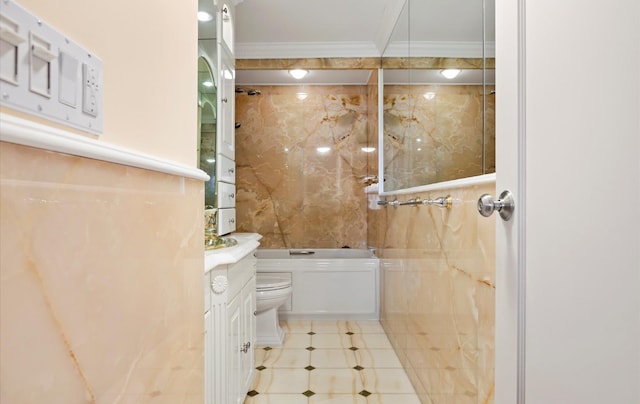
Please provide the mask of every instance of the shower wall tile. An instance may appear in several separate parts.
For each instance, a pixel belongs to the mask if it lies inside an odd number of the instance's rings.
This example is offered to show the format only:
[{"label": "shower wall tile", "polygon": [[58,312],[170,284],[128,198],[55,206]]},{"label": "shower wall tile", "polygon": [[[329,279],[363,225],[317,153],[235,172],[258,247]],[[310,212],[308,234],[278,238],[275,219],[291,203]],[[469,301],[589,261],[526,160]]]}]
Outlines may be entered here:
[{"label": "shower wall tile", "polygon": [[483,193],[495,194],[495,186],[491,184],[412,195],[426,199],[451,194],[456,203],[450,210],[428,206],[395,208],[389,207],[376,211],[381,218],[378,231],[383,236],[377,250],[381,260],[381,321],[392,345],[423,403],[493,403],[494,381],[495,228],[495,217],[485,218],[476,212],[476,199]]},{"label": "shower wall tile", "polygon": [[0,401],[8,403],[94,403],[203,402],[203,323],[202,300],[203,182],[140,169],[1,142],[0,149],[0,341]]},{"label": "shower wall tile", "polygon": [[[238,231],[259,233],[264,236],[260,244],[266,248],[339,248],[345,246],[365,249],[367,237],[367,202],[363,181],[367,174],[367,154],[360,149],[367,144],[368,108],[367,99],[367,86],[259,86],[262,95],[238,94],[236,98],[236,118],[242,125],[236,132],[236,149],[237,225]],[[316,150],[320,147],[330,147],[330,152],[321,153]]]}]

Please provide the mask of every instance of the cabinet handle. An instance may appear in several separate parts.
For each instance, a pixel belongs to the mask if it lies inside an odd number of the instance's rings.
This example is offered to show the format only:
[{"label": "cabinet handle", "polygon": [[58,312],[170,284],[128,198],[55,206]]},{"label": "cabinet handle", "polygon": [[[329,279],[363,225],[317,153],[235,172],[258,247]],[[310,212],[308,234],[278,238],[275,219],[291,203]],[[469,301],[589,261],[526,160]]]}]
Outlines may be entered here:
[{"label": "cabinet handle", "polygon": [[235,195],[236,194],[233,193],[229,194],[229,197],[232,199],[236,198],[235,197]]},{"label": "cabinet handle", "polygon": [[231,175],[232,174],[235,172],[234,168],[229,168],[228,171]]},{"label": "cabinet handle", "polygon": [[225,103],[229,102],[228,101],[226,97],[224,98],[222,98],[222,102]]},{"label": "cabinet handle", "polygon": [[251,345],[251,344],[252,343],[248,342],[244,344],[240,350],[242,353],[246,353],[248,352]]},{"label": "cabinet handle", "polygon": [[233,218],[230,218],[229,220],[230,221],[228,222],[232,224],[236,222],[235,221]]}]

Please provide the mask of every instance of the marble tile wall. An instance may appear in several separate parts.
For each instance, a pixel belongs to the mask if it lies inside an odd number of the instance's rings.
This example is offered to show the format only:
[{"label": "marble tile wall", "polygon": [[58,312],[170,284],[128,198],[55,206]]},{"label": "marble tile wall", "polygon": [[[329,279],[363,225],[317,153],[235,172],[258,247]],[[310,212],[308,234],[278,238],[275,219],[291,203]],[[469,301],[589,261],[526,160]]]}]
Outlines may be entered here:
[{"label": "marble tile wall", "polygon": [[[356,248],[366,248],[367,232],[367,202],[363,180],[367,174],[367,154],[360,149],[367,144],[368,109],[367,86],[259,86],[260,96],[238,94],[236,98],[236,119],[242,125],[236,132],[236,144],[237,230],[243,232],[254,232],[264,235],[260,245],[265,248],[339,248],[345,246]],[[329,147],[330,151],[323,153],[317,151],[317,147]]]},{"label": "marble tile wall", "polygon": [[378,254],[381,258],[381,322],[423,404],[467,404],[494,403],[494,381],[495,217],[485,218],[476,213],[476,199],[483,193],[495,194],[495,185],[491,184],[413,195],[425,199],[451,194],[456,201],[451,210],[434,207],[389,207],[370,211],[379,228]]},{"label": "marble tile wall", "polygon": [[0,147],[0,345],[0,403],[203,403],[203,316],[202,295],[203,189],[200,181],[1,142]]},{"label": "marble tile wall", "polygon": [[[440,86],[434,85],[414,86],[386,85],[384,99],[385,169],[385,189],[392,190],[474,176],[483,174],[483,148],[485,144],[483,137],[483,87],[471,85],[454,85]],[[487,144],[495,145],[495,125],[491,114],[487,121]],[[484,163],[492,169],[487,172],[495,172],[495,152],[486,155],[493,160]],[[494,111],[495,96],[489,95],[487,101],[489,113]]]}]

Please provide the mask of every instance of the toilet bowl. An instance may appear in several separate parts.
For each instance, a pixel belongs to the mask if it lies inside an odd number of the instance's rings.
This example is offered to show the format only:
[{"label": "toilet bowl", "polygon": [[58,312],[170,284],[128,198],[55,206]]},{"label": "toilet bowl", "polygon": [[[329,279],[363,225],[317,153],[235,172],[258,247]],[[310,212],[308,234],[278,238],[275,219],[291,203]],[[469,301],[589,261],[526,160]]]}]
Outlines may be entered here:
[{"label": "toilet bowl", "polygon": [[278,308],[287,302],[292,292],[291,281],[291,275],[288,273],[256,273],[256,344],[259,346],[282,346],[286,334],[279,324],[278,313]]}]

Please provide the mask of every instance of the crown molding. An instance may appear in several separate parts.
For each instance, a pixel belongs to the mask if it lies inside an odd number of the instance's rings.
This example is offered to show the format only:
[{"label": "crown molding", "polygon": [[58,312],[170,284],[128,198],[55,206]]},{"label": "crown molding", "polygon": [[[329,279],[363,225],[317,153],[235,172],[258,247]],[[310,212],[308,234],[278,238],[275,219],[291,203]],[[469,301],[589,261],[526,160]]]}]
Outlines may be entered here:
[{"label": "crown molding", "polygon": [[269,43],[256,42],[252,43],[236,43],[236,58],[241,59],[277,59],[306,58],[316,58],[347,57],[351,58],[364,57],[380,57],[380,53],[375,43],[371,42],[275,42]]},{"label": "crown molding", "polygon": [[[411,41],[409,48],[409,41],[398,41],[389,44],[384,54],[384,57],[407,57],[410,50],[410,57],[447,57],[470,58],[481,58],[483,55],[483,46],[482,42],[444,42],[422,41]],[[488,42],[484,50],[486,57],[495,57],[495,42]]]},{"label": "crown molding", "polygon": [[384,15],[385,17],[379,27],[375,40],[376,46],[380,54],[383,54],[386,47],[390,39],[396,25],[401,15],[405,5],[405,0],[389,0],[384,10]]}]

